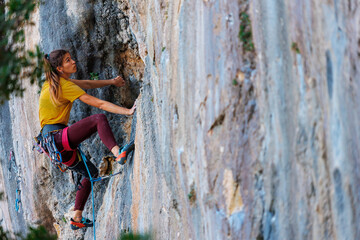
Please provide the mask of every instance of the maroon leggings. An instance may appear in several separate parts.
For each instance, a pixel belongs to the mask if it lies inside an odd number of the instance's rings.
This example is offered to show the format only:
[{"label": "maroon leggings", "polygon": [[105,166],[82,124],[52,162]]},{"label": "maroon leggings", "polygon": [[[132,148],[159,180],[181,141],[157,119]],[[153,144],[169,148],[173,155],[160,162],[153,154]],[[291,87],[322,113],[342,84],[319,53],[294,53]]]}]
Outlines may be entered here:
[{"label": "maroon leggings", "polygon": [[[107,119],[104,114],[96,114],[83,119],[68,127],[68,136],[69,144],[72,149],[76,149],[78,145],[89,137],[97,131],[101,140],[106,146],[110,150],[117,145]],[[85,178],[82,180],[76,195],[75,205],[74,210],[83,210],[86,202],[91,191],[91,183],[89,179],[89,176],[83,162],[77,159],[71,167],[70,165],[70,169],[74,168],[73,170],[82,174]],[[56,145],[59,151],[62,151],[64,148],[62,144],[62,131],[59,131],[54,137]],[[73,151],[65,151],[61,152],[62,158],[64,164],[70,160],[73,154]],[[97,176],[97,169],[90,161],[86,161],[88,166],[91,174],[93,178]]]}]

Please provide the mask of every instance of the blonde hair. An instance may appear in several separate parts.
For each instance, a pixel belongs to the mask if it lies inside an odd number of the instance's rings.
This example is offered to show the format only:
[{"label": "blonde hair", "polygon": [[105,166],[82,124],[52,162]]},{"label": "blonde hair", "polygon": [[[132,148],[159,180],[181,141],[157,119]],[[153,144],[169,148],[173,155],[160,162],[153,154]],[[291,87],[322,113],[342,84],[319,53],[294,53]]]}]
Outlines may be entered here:
[{"label": "blonde hair", "polygon": [[60,96],[61,98],[62,92],[62,91],[60,83],[60,75],[57,69],[57,67],[62,66],[63,59],[65,55],[68,51],[61,49],[57,50],[53,50],[50,54],[45,54],[44,59],[44,66],[46,78],[46,81],[48,81],[51,101],[56,105],[61,105]]}]

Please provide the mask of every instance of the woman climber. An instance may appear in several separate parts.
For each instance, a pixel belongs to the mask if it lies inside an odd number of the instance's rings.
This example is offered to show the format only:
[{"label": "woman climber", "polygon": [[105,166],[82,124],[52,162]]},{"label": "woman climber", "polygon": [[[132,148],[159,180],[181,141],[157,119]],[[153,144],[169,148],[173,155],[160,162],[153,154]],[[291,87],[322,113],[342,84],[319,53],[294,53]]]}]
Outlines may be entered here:
[{"label": "woman climber", "polygon": [[[39,116],[42,136],[51,136],[49,141],[53,140],[57,149],[61,154],[62,163],[68,166],[69,169],[77,172],[85,176],[77,190],[74,211],[74,215],[70,222],[71,229],[76,230],[80,228],[93,226],[92,221],[81,216],[91,190],[91,183],[89,179],[89,175],[83,161],[79,158],[76,150],[79,144],[96,132],[98,132],[100,138],[106,146],[116,157],[116,161],[123,165],[126,161],[126,157],[116,142],[105,114],[96,114],[83,119],[69,126],[67,126],[73,101],[77,99],[87,104],[112,113],[126,115],[132,115],[136,107],[136,101],[131,109],[121,107],[106,101],[101,100],[86,93],[83,89],[99,88],[107,85],[124,86],[124,80],[119,76],[110,80],[80,80],[70,79],[71,74],[75,73],[77,69],[75,61],[71,57],[68,51],[60,49],[45,55],[44,60],[46,80],[42,87],[39,102]],[[98,177],[98,169],[88,160],[87,165],[92,178]]]}]

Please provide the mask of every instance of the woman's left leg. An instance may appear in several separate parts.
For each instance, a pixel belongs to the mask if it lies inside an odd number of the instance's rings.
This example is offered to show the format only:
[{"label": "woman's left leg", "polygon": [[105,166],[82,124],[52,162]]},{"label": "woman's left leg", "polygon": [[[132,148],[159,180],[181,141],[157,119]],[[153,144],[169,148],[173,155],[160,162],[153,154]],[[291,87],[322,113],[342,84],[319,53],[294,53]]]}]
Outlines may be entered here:
[{"label": "woman's left leg", "polygon": [[[84,178],[82,181],[76,194],[76,197],[74,211],[78,210],[82,211],[84,208],[86,202],[91,191],[91,184],[89,175],[86,167],[84,163],[84,161],[80,161],[76,166],[72,167],[70,167],[70,170],[74,171],[84,176]],[[98,170],[95,165],[91,162],[87,160],[86,164],[92,177],[92,178],[96,178],[98,175]]]},{"label": "woman's left leg", "polygon": [[106,146],[110,151],[117,145],[113,134],[106,117],[104,114],[96,114],[83,119],[75,123],[68,128],[68,138],[70,146],[73,149],[77,148],[78,145],[85,140],[98,131],[99,136],[101,140]]},{"label": "woman's left leg", "polygon": [[[74,217],[74,221],[79,222],[81,221],[82,217],[82,213],[84,209],[86,203],[91,191],[91,183],[89,179],[89,175],[85,165],[83,161],[80,161],[75,167],[69,168],[72,170],[84,176],[84,178],[81,182],[81,184],[78,188],[76,195],[75,205],[74,210],[75,212]],[[98,170],[95,165],[91,162],[87,160],[87,166],[92,177],[92,178],[96,178],[98,175]]]},{"label": "woman's left leg", "polygon": [[80,222],[82,218],[82,213],[84,209],[84,207],[91,191],[91,183],[89,179],[85,178],[81,181],[81,185],[78,188],[76,195],[75,205],[74,210],[75,211],[74,215],[74,219],[76,222]]}]

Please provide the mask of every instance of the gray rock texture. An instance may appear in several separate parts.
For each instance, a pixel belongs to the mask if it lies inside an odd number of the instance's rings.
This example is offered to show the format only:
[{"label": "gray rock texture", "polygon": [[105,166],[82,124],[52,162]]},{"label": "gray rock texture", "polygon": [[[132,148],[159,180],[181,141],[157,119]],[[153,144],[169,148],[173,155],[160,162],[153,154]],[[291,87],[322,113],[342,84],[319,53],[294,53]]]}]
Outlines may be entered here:
[{"label": "gray rock texture", "polygon": [[[358,1],[334,1],[323,3],[315,1],[256,1],[252,5],[254,36],[258,57],[256,85],[260,120],[260,129],[263,129],[262,149],[258,156],[258,160],[261,166],[261,180],[264,184],[255,192],[255,196],[264,191],[265,195],[257,206],[263,205],[262,236],[266,239],[360,239],[358,224],[360,215],[357,205],[359,201],[358,181],[359,177],[359,108],[357,103],[359,99],[359,32],[357,26],[360,19]],[[294,49],[294,45],[298,45],[298,49]]]},{"label": "gray rock texture", "polygon": [[[95,184],[96,239],[116,239],[123,232],[151,233],[155,239],[360,239],[360,193],[359,189],[360,129],[359,125],[360,113],[359,101],[360,10],[358,1],[272,0],[205,0],[199,1],[170,0],[68,1],[44,1],[34,15],[35,26],[27,31],[29,48],[39,43],[45,53],[57,48],[67,48],[77,61],[79,71],[73,78],[88,79],[91,73],[100,73],[100,79],[122,75],[127,82],[124,88],[108,87],[87,92],[92,95],[129,108],[138,96],[138,107],[134,118],[106,113],[119,145],[135,138],[136,147],[134,158],[123,167],[115,166],[123,174]],[[42,224],[58,235],[60,239],[93,239],[93,229],[72,232],[68,224],[75,198],[73,179],[69,173],[61,173],[52,167],[47,158],[31,151],[31,139],[39,130],[37,111],[37,87],[29,86],[23,98],[14,98],[1,108],[1,159],[0,190],[5,192],[5,201],[0,201],[2,224],[8,230],[26,232],[26,226]],[[16,165],[21,167],[22,180],[20,184],[22,205],[19,213],[13,210],[17,184],[8,180],[9,148],[14,150]],[[95,135],[83,143],[83,149],[94,163],[99,164],[101,157],[110,153]],[[75,103],[71,115],[71,124],[91,114],[103,112],[80,103]],[[91,198],[84,213],[92,219]]]}]

